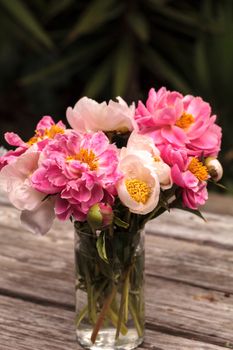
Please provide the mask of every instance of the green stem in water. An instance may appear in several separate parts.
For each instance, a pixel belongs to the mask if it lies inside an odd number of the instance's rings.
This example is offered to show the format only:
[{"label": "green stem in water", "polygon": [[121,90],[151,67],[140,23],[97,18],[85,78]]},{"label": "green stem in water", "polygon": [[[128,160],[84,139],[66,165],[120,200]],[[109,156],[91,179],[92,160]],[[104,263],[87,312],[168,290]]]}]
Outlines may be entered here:
[{"label": "green stem in water", "polygon": [[116,293],[116,288],[117,287],[113,286],[112,290],[105,302],[98,317],[97,321],[95,325],[91,336],[91,340],[93,344],[94,344],[98,335],[99,331],[102,326],[105,319],[106,315],[108,312],[111,304]]},{"label": "green stem in water", "polygon": [[126,312],[125,314],[126,307],[128,303],[129,284],[129,279],[131,268],[131,266],[130,266],[127,271],[125,275],[124,282],[122,289],[120,306],[119,315],[116,332],[115,339],[118,339],[119,336],[122,323],[125,318]]},{"label": "green stem in water", "polygon": [[129,309],[134,322],[135,326],[137,330],[138,336],[141,337],[143,336],[143,333],[141,328],[140,323],[138,319],[137,313],[134,308],[132,301],[129,298]]},{"label": "green stem in water", "polygon": [[89,307],[85,306],[76,317],[75,321],[76,327],[78,327],[80,323],[87,313],[88,312],[88,308]]},{"label": "green stem in water", "polygon": [[[116,311],[115,313],[111,307],[108,312],[108,315],[114,327],[117,328],[118,320],[118,314],[117,316]],[[128,330],[128,329],[124,323],[121,323],[120,332],[121,334],[125,336],[127,334]]]}]

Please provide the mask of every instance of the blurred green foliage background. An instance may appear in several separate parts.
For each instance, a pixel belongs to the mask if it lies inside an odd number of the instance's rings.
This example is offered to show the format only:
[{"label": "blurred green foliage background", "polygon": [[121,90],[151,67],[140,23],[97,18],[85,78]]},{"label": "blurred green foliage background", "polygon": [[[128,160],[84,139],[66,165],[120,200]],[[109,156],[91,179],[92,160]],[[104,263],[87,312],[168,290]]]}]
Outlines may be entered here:
[{"label": "blurred green foliage background", "polygon": [[153,86],[157,88],[163,85],[171,89],[176,89],[181,92],[199,95],[212,104],[213,112],[218,115],[218,121],[224,130],[223,147],[221,157],[225,170],[224,182],[233,193],[233,95],[232,91],[233,71],[233,0],[227,0],[110,0],[0,0],[0,95],[1,137],[0,143],[4,145],[3,132],[10,130],[20,133],[25,139],[29,139],[37,122],[42,115],[51,115],[56,120],[65,119],[65,108],[75,103],[80,96],[87,95],[100,101],[120,95],[129,102],[139,99],[145,99],[148,89]]}]

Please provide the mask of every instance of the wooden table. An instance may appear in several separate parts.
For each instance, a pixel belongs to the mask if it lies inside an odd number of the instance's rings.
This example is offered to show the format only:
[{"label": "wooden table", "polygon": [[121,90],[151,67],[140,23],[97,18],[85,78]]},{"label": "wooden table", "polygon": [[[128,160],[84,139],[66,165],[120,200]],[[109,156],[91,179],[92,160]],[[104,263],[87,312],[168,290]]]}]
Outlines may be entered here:
[{"label": "wooden table", "polygon": [[[233,347],[233,216],[206,213],[207,223],[203,223],[200,219],[180,211],[163,216],[147,226],[146,245],[146,272],[147,276],[146,291],[146,339],[141,349],[168,350],[214,350]],[[3,201],[0,205],[0,350],[76,350],[81,349],[75,342],[74,317],[73,231],[71,224],[55,223],[50,233],[44,237],[38,237],[24,231],[19,224],[19,212]]]}]

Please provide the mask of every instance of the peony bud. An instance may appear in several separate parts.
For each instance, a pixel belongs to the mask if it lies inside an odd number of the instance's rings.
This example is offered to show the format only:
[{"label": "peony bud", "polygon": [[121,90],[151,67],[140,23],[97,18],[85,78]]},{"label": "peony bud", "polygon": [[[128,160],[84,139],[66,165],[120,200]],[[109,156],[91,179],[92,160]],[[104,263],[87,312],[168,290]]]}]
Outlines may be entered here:
[{"label": "peony bud", "polygon": [[205,159],[205,166],[206,166],[211,177],[214,181],[219,181],[222,177],[223,173],[223,169],[221,163],[216,158],[212,157],[209,157]]},{"label": "peony bud", "polygon": [[113,219],[113,211],[110,205],[102,203],[97,203],[90,208],[87,215],[87,220],[90,226],[94,229],[100,229],[110,225],[112,223]]}]

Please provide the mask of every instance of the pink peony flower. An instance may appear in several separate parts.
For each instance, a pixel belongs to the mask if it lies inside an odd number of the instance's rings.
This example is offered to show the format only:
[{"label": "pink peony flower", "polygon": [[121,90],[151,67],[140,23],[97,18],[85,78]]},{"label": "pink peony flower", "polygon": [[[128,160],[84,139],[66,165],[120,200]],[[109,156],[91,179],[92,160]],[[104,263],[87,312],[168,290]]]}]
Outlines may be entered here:
[{"label": "pink peony flower", "polygon": [[107,137],[101,132],[90,134],[81,134],[73,131],[67,134],[58,135],[42,150],[40,160],[40,168],[33,174],[32,179],[33,185],[37,190],[46,194],[57,194],[55,201],[55,213],[62,221],[72,216],[79,221],[84,221],[90,208],[95,204],[100,202],[112,204],[116,194],[115,183],[119,180],[120,176],[117,170],[118,160],[118,151],[115,145],[110,145]]},{"label": "pink peony flower", "polygon": [[12,132],[6,132],[5,137],[6,141],[12,146],[17,146],[16,150],[11,150],[4,154],[0,159],[0,170],[6,165],[16,160],[17,157],[24,153],[32,146],[37,146],[38,150],[42,150],[48,142],[49,140],[54,138],[58,134],[63,134],[65,131],[65,125],[61,121],[56,124],[50,116],[44,116],[37,125],[36,129],[35,134],[29,141],[25,142],[16,134]]},{"label": "pink peony flower", "polygon": [[197,209],[199,206],[204,204],[208,198],[207,185],[207,181],[209,177],[208,171],[206,167],[197,157],[192,157],[187,155],[187,151],[183,149],[179,150],[173,149],[171,145],[167,145],[162,149],[161,155],[165,162],[171,166],[171,172],[172,178],[175,184],[181,188],[183,204],[185,206],[192,209]]},{"label": "pink peony flower", "polygon": [[31,176],[38,166],[39,153],[32,150],[34,149],[30,149],[23,154],[18,157],[14,162],[7,165],[1,170],[0,175],[0,186],[6,193],[8,197],[10,202],[17,208],[21,210],[32,210],[36,208],[41,202],[45,196],[44,194],[39,192],[33,188],[31,181]]},{"label": "pink peony flower", "polygon": [[106,132],[111,131],[115,131],[124,132],[131,131],[138,127],[134,119],[135,108],[133,103],[129,108],[126,103],[122,98],[118,97],[118,102],[110,100],[108,104],[105,102],[99,103],[87,97],[83,97],[75,104],[74,108],[68,107],[66,115],[67,115],[67,119],[72,128],[80,132],[94,132],[102,130]]},{"label": "pink peony flower", "polygon": [[143,134],[147,134],[151,136],[158,147],[162,145],[171,144],[176,147],[180,147],[187,148],[189,155],[196,156],[204,155],[205,157],[210,156],[217,156],[220,149],[222,132],[220,127],[215,124],[216,116],[211,116],[211,109],[209,104],[205,102],[199,97],[194,97],[190,95],[184,96],[177,92],[170,92],[163,87],[156,92],[154,89],[150,89],[146,106],[140,101],[136,110],[135,118],[138,124],[139,129]]}]

